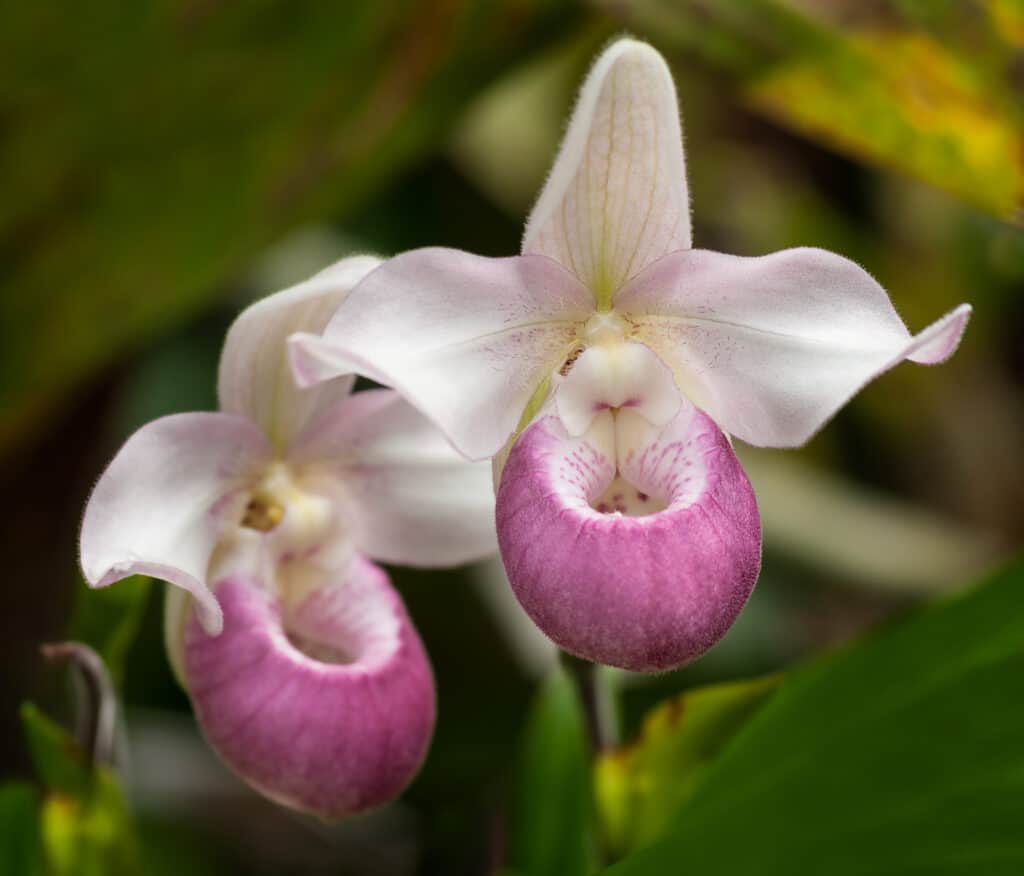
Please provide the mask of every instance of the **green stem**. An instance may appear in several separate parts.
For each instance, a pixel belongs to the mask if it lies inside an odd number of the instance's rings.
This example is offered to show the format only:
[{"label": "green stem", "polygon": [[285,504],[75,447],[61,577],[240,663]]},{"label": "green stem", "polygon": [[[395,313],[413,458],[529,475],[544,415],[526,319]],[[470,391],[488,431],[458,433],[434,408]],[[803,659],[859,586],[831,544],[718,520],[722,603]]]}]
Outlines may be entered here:
[{"label": "green stem", "polygon": [[95,651],[82,643],[72,641],[41,645],[40,649],[45,659],[53,663],[68,663],[72,667],[75,693],[76,733],[80,746],[94,765],[110,766],[114,763],[116,726],[116,698],[111,680],[104,663]]},{"label": "green stem", "polygon": [[560,654],[563,665],[572,678],[579,694],[585,719],[587,733],[593,755],[597,755],[618,745],[618,721],[610,687],[599,666],[591,662],[562,651]]}]

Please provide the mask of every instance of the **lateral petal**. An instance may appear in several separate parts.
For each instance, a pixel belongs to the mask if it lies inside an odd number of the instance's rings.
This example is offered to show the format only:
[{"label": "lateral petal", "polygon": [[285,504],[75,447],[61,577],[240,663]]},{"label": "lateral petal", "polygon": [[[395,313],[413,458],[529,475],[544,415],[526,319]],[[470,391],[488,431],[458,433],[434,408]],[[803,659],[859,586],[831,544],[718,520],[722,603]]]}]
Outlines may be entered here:
[{"label": "lateral petal", "polygon": [[188,591],[196,598],[204,628],[215,635],[221,628],[221,611],[205,580],[211,555],[225,527],[238,523],[248,497],[247,484],[271,456],[271,448],[262,432],[243,417],[219,413],[187,413],[165,417],[147,424],[131,436],[101,476],[87,504],[80,537],[80,558],[85,578],[91,587],[102,587],[135,573],[159,577]]},{"label": "lateral petal", "polygon": [[320,332],[348,293],[363,277],[382,262],[373,256],[354,256],[343,259],[304,282],[256,302],[243,311],[228,331],[221,357],[218,379],[218,394],[222,411],[247,417],[259,425],[279,450],[285,449],[293,438],[316,412],[350,391],[354,378],[348,377],[316,390],[296,388],[288,362],[286,340],[290,334],[301,331]]},{"label": "lateral petal", "polygon": [[436,424],[460,452],[473,459],[488,458],[501,448],[539,384],[561,365],[570,350],[579,325],[590,314],[590,295],[569,272],[550,259],[538,256],[491,259],[451,249],[430,248],[412,251],[391,259],[369,275],[343,303],[320,338],[303,333],[291,339],[292,364],[299,383],[307,386],[341,373],[354,371],[396,389]]},{"label": "lateral petal", "polygon": [[674,371],[679,387],[726,431],[754,445],[782,447],[802,445],[866,383],[905,359],[925,364],[941,363],[955,351],[970,315],[970,305],[962,305],[912,337],[882,287],[866,272],[850,260],[820,249],[796,248],[753,259],[700,250],[673,253],[651,266],[617,295],[614,306],[635,325],[635,337],[651,347]]},{"label": "lateral petal", "polygon": [[297,440],[289,459],[300,465],[322,466],[334,479],[350,514],[356,548],[376,560],[414,566],[447,566],[479,559],[497,551],[494,523],[494,494],[488,462],[469,462],[454,450],[439,429],[393,390],[372,390],[357,393],[335,404],[307,427]]},{"label": "lateral petal", "polygon": [[414,777],[427,753],[435,718],[434,680],[424,649],[399,597],[381,569],[357,556],[343,575],[324,582],[287,614],[261,581],[243,576],[230,577],[216,584],[225,619],[224,632],[215,638],[205,635],[193,616],[185,631],[184,676],[197,716],[209,743],[232,769],[260,792],[286,806],[328,818],[338,818],[374,808],[394,799]]},{"label": "lateral petal", "polygon": [[672,251],[691,247],[689,204],[679,111],[672,76],[662,56],[651,46],[628,38],[613,43],[598,59],[583,86],[565,138],[549,178],[528,220],[521,252],[545,254],[573,270],[601,306],[606,306],[617,289],[651,262]]}]

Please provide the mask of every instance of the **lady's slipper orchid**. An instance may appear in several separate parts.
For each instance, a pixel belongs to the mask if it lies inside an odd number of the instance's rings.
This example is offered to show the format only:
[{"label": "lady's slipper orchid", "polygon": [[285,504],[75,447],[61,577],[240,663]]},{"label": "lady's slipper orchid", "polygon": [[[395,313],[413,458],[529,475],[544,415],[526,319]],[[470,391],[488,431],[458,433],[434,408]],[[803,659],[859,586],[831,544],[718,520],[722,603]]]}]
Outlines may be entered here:
[{"label": "lady's slipper orchid", "polygon": [[310,391],[295,388],[286,361],[285,339],[294,330],[320,330],[353,285],[380,261],[354,256],[297,286],[256,303],[241,315],[228,334],[218,376],[221,412],[171,415],[148,424],[130,437],[98,482],[86,510],[81,537],[81,562],[89,584],[100,587],[137,572],[163,578],[178,587],[168,589],[167,642],[173,666],[188,691],[206,736],[225,761],[261,792],[289,806],[332,817],[362,811],[395,797],[416,773],[429,745],[435,713],[433,678],[427,658],[400,598],[373,559],[415,565],[449,565],[481,557],[495,549],[488,467],[463,460],[429,421],[389,389],[350,394],[352,377]]},{"label": "lady's slipper orchid", "polygon": [[320,337],[305,335],[292,339],[293,367],[306,385],[352,369],[395,387],[437,423],[458,449],[476,460],[507,451],[496,456],[498,541],[511,584],[527,612],[560,647],[589,659],[638,670],[668,669],[700,655],[726,632],[752,591],[760,566],[760,524],[753,495],[726,434],[760,446],[793,447],[807,441],[862,385],[904,359],[932,365],[955,351],[970,311],[963,305],[912,337],[882,288],[856,264],[826,251],[801,247],[751,259],[692,248],[681,130],[673,81],[663,58],[648,45],[624,38],[604,51],[586,81],[556,163],[527,224],[520,257],[493,259],[435,247],[402,254],[373,271],[350,295]]}]

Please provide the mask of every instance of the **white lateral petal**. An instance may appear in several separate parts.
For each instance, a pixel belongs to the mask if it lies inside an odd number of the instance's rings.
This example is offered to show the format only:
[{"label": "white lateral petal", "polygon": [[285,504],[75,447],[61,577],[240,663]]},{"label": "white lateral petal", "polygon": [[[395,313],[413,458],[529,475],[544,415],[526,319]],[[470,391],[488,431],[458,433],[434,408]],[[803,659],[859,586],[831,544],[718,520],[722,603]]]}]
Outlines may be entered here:
[{"label": "white lateral petal", "polygon": [[971,307],[962,305],[917,335],[912,337],[880,285],[854,262],[824,250],[800,247],[753,259],[701,250],[673,253],[649,268],[616,297],[615,305],[636,327],[635,337],[650,346],[673,370],[680,388],[726,431],[754,445],[783,447],[803,444],[867,382],[906,358],[928,364],[942,361],[954,352],[966,325]]},{"label": "white lateral petal", "polygon": [[491,259],[451,249],[429,248],[401,254],[371,273],[345,301],[320,338],[304,334],[291,338],[292,364],[299,384],[308,385],[346,371],[355,371],[398,390],[442,429],[454,446],[471,459],[488,458],[501,448],[538,385],[567,358],[579,326],[592,309],[589,294],[570,273],[552,260],[538,256]]},{"label": "white lateral petal", "polygon": [[590,347],[577,359],[567,377],[559,384],[555,398],[559,415],[567,431],[574,437],[583,436],[598,412],[612,408],[629,408],[653,425],[663,425],[673,418],[679,410],[681,399],[671,371],[649,347],[633,341]]},{"label": "white lateral petal", "polygon": [[544,254],[571,268],[604,306],[619,287],[653,261],[670,252],[691,247],[689,204],[679,112],[672,76],[662,56],[650,46],[627,38],[612,44],[597,61],[584,84],[567,133],[551,173],[527,223],[522,252]]},{"label": "white lateral petal", "polygon": [[376,560],[415,566],[447,566],[478,559],[497,551],[490,465],[486,462],[469,462],[456,452],[435,425],[392,390],[372,390],[354,394],[318,417],[297,440],[291,458],[295,463],[324,463],[336,474],[356,531],[353,536],[358,549]]},{"label": "white lateral petal", "polygon": [[353,377],[316,390],[296,388],[287,359],[286,338],[298,331],[320,332],[348,293],[365,275],[380,264],[381,259],[370,256],[355,256],[343,259],[302,283],[267,297],[248,307],[234,322],[227,335],[221,358],[218,383],[220,406],[223,411],[248,417],[260,426],[278,449],[284,449],[314,413],[350,391]]},{"label": "white lateral petal", "polygon": [[270,457],[271,449],[265,437],[248,419],[220,413],[193,413],[168,416],[147,424],[131,436],[102,475],[87,504],[81,533],[80,559],[88,584],[99,588],[136,573],[165,579],[195,595],[205,629],[212,633],[219,632],[222,621],[218,604],[206,584],[207,565],[224,527],[240,520],[247,497],[246,483]]}]

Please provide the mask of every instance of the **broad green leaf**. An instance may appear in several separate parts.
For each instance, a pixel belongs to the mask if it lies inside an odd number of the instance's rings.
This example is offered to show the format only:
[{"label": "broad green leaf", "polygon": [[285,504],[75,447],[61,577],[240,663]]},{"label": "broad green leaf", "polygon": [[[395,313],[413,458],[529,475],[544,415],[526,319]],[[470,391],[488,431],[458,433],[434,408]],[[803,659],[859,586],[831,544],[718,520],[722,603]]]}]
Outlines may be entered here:
[{"label": "broad green leaf", "polygon": [[12,442],[86,377],[199,311],[221,287],[244,272],[258,253],[289,229],[325,218],[341,219],[444,137],[466,103],[501,72],[560,36],[574,11],[554,0],[430,3],[378,0],[305,5],[300,13],[281,0],[253,5],[96,1],[55,9],[47,4],[19,5],[0,33],[4,75],[0,90],[2,200],[0,226],[4,291],[0,307],[0,446]]},{"label": "broad green leaf", "polygon": [[606,838],[616,857],[646,845],[659,836],[673,815],[694,793],[716,757],[777,689],[782,677],[772,677],[713,685],[689,691],[661,704],[646,717],[637,741],[619,750],[602,755],[595,764],[595,783],[597,802]]},{"label": "broad green leaf", "polygon": [[0,786],[0,870],[21,876],[39,876],[43,873],[39,817],[39,794],[33,786],[24,782],[8,782]]},{"label": "broad green leaf", "polygon": [[521,876],[585,876],[596,869],[590,760],[580,700],[572,680],[564,670],[558,670],[548,678],[532,706],[527,722],[513,810],[510,817],[508,860],[509,872]]},{"label": "broad green leaf", "polygon": [[735,738],[668,826],[664,838],[608,870],[609,876],[659,876],[680,869],[710,876],[739,873],[847,876],[866,874],[916,874],[932,876],[999,876],[1024,872],[1024,614],[1024,563],[1007,570],[965,596],[922,611],[918,616],[787,676],[780,690]]}]

